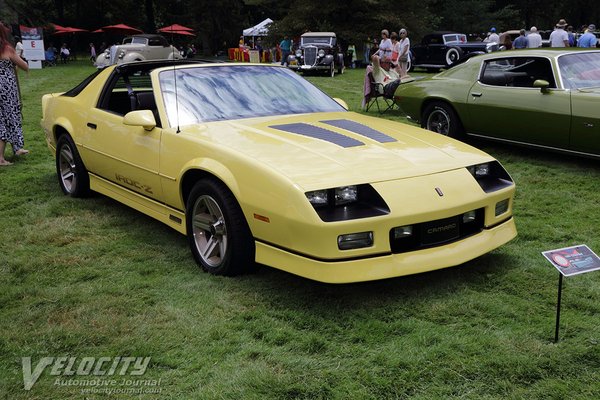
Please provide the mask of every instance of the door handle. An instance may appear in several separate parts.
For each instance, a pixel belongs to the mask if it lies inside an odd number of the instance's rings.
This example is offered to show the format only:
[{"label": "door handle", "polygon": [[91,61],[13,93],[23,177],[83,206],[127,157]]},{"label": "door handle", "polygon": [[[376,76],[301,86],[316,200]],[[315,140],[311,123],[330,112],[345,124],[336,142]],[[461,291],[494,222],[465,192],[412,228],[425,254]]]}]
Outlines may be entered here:
[{"label": "door handle", "polygon": [[482,95],[482,93],[478,92],[471,92],[471,95],[474,97],[481,97]]},{"label": "door handle", "polygon": [[96,128],[97,130],[97,125],[93,123],[88,122],[87,125],[90,128],[95,130]]}]

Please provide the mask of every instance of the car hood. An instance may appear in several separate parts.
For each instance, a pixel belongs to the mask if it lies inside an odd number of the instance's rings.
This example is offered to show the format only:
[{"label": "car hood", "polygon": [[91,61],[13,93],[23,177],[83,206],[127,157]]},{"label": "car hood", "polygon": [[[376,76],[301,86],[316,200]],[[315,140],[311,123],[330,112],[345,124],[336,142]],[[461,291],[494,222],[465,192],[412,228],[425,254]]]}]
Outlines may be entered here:
[{"label": "car hood", "polygon": [[367,116],[351,112],[335,112],[239,120],[211,123],[186,127],[183,132],[197,139],[206,140],[254,159],[281,173],[297,184],[308,190],[315,188],[332,187],[348,184],[370,183],[427,175],[459,168],[494,159],[489,155],[463,143],[410,125]]}]

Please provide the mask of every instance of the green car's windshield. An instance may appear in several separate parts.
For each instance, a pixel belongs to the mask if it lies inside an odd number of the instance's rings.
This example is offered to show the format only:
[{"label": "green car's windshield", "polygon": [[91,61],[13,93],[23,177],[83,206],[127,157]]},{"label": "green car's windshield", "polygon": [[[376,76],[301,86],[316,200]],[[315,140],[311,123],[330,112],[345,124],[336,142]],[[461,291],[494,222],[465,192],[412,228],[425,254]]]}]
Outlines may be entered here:
[{"label": "green car's windshield", "polygon": [[170,126],[183,125],[205,122],[268,116],[320,112],[329,112],[346,111],[339,104],[310,83],[287,68],[264,66],[238,66],[193,67],[161,71],[159,75],[160,86]]},{"label": "green car's windshield", "polygon": [[577,89],[582,89],[596,87],[600,87],[600,52],[577,52],[579,53],[565,55],[561,56],[558,61],[561,76],[566,88]]}]

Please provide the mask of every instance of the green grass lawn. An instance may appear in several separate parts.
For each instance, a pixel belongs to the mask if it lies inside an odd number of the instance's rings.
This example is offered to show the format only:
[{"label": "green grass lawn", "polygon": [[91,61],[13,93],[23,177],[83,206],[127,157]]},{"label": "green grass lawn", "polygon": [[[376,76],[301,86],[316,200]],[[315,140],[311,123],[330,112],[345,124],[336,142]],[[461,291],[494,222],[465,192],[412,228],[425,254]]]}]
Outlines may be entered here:
[{"label": "green grass lawn", "polygon": [[[233,278],[216,277],[201,272],[192,259],[185,237],[148,217],[100,195],[84,200],[63,197],[58,185],[54,163],[39,125],[41,114],[40,98],[43,93],[68,90],[95,70],[83,61],[30,72],[21,78],[26,146],[31,154],[0,170],[0,207],[2,211],[0,266],[0,399],[73,399],[110,397],[102,394],[83,395],[80,387],[59,386],[48,367],[30,391],[23,390],[22,357],[32,357],[33,367],[41,357],[152,357],[143,379],[159,380],[160,394],[119,394],[110,398],[236,399],[427,399],[456,398],[479,399],[600,399],[600,271],[565,279],[560,343],[553,344],[558,272],[540,255],[541,251],[583,243],[600,252],[600,162],[502,146],[486,142],[472,142],[500,160],[517,182],[515,213],[519,237],[489,254],[458,267],[408,277],[350,285],[324,285],[266,267],[255,274]],[[353,111],[359,110],[364,70],[348,70],[343,76],[308,78],[330,95],[344,99]],[[403,121],[403,117],[395,111],[383,117]]]}]

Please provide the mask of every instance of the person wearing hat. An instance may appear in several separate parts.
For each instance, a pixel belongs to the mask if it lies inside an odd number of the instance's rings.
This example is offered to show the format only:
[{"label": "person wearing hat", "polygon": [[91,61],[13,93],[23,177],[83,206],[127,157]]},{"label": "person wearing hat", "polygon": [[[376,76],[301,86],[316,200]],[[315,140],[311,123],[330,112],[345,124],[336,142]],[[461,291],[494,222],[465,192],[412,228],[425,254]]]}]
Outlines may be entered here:
[{"label": "person wearing hat", "polygon": [[564,28],[568,25],[565,19],[560,19],[556,26],[555,30],[550,34],[550,47],[569,47],[569,41],[568,34]]},{"label": "person wearing hat", "polygon": [[495,43],[499,43],[499,36],[496,32],[496,28],[494,27],[492,27],[488,35],[484,41],[485,42]]},{"label": "person wearing hat", "polygon": [[530,33],[527,36],[528,44],[528,48],[538,48],[542,47],[542,40],[541,36],[538,32],[537,28],[533,25],[530,29]]},{"label": "person wearing hat", "polygon": [[597,39],[594,33],[592,32],[594,32],[596,28],[594,24],[590,24],[584,34],[579,38],[578,43],[578,47],[585,48],[595,48],[597,45]]}]

